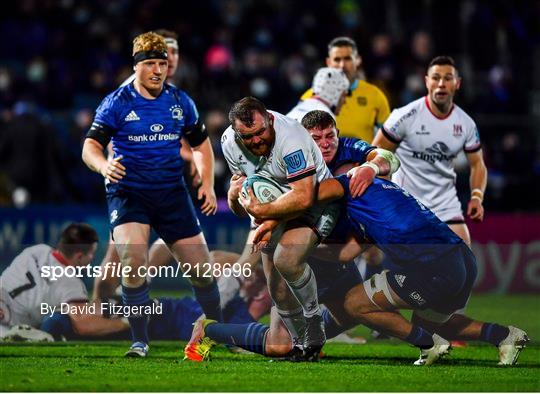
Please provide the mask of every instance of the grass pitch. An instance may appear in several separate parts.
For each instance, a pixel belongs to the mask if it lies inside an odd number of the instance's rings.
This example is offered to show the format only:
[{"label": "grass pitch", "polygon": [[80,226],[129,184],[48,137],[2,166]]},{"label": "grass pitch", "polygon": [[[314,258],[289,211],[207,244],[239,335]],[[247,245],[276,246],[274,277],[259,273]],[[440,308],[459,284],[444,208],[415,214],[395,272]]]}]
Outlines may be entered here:
[{"label": "grass pitch", "polygon": [[[538,296],[505,296],[483,295],[473,297],[468,310],[469,314],[482,319],[520,326],[528,332],[533,342],[521,354],[517,367],[497,367],[497,350],[492,346],[473,344],[466,348],[454,349],[450,356],[432,367],[416,367],[410,364],[418,357],[418,350],[395,340],[379,341],[370,340],[366,345],[329,344],[325,346],[325,356],[320,363],[294,363],[269,360],[257,355],[240,355],[231,353],[223,347],[214,348],[212,362],[196,363],[182,361],[182,344],[165,341],[152,343],[150,357],[146,359],[128,359],[121,357],[128,346],[128,342],[80,342],[45,344],[4,344],[0,346],[0,391],[199,391],[203,392],[258,391],[504,391],[540,391],[540,312]],[[361,328],[356,331],[367,336],[369,331]]]}]

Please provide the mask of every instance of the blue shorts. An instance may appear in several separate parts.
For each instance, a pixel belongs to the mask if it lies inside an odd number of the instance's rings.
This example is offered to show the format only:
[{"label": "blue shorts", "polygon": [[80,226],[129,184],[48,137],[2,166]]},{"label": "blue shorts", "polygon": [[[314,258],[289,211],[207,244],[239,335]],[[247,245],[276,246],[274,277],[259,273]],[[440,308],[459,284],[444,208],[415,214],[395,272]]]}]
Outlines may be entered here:
[{"label": "blue shorts", "polygon": [[308,262],[314,273],[316,279],[319,302],[323,304],[327,301],[340,300],[344,300],[348,291],[357,285],[363,283],[363,279],[354,262],[343,264],[321,261],[315,258],[311,257]]},{"label": "blue shorts", "polygon": [[430,309],[443,314],[450,314],[465,307],[473,287],[477,273],[476,262],[473,252],[464,244],[457,244],[443,256],[429,264],[415,264],[390,270],[386,274],[388,284],[399,297],[414,308],[419,310]]},{"label": "blue shorts", "polygon": [[127,190],[108,184],[106,196],[107,200],[111,233],[115,227],[121,224],[132,222],[149,224],[166,243],[173,243],[178,240],[194,236],[202,232],[199,223],[189,192],[183,184],[175,188],[159,190]]}]

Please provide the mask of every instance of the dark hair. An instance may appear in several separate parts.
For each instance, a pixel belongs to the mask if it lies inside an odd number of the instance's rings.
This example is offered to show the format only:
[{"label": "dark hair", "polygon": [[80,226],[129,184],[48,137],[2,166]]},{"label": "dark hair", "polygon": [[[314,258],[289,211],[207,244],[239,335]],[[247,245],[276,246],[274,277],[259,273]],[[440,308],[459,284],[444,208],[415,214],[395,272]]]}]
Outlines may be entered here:
[{"label": "dark hair", "polygon": [[164,29],[159,29],[154,32],[164,37],[165,38],[174,38],[172,39],[178,40],[178,34],[175,32],[170,30]]},{"label": "dark hair", "polygon": [[94,243],[98,242],[98,235],[94,228],[85,223],[72,223],[65,228],[62,232],[57,246],[58,250],[67,257],[69,257],[78,252],[88,253]]},{"label": "dark hair", "polygon": [[243,124],[250,128],[254,122],[254,112],[258,112],[268,121],[268,113],[266,108],[264,104],[259,100],[253,97],[248,96],[234,103],[229,112],[228,117],[233,129],[236,131],[235,126],[235,121],[238,120]]},{"label": "dark hair", "polygon": [[348,37],[344,36],[340,36],[333,39],[332,39],[328,45],[328,52],[330,52],[332,48],[337,47],[351,47],[353,51],[353,52],[358,53],[357,45],[356,44],[354,40]]},{"label": "dark hair", "polygon": [[314,129],[321,130],[325,129],[329,127],[336,127],[336,123],[332,115],[325,111],[319,110],[314,110],[309,112],[302,118],[301,123],[303,127],[309,130]]},{"label": "dark hair", "polygon": [[453,66],[457,73],[457,68],[455,62],[453,58],[445,55],[446,56],[438,56],[432,59],[429,64],[427,68],[428,72],[431,67],[432,67],[436,65],[448,65]]}]

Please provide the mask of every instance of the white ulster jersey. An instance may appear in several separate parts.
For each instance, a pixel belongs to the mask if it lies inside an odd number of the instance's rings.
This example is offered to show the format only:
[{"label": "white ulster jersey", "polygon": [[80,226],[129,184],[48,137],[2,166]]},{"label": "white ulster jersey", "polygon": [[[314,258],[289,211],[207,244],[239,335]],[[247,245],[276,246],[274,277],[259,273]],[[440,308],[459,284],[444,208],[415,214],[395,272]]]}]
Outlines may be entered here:
[{"label": "white ulster jersey", "polygon": [[47,245],[41,244],[24,249],[3,272],[0,278],[0,306],[3,310],[4,317],[1,323],[10,326],[18,324],[28,324],[38,329],[45,315],[41,315],[41,304],[45,303],[50,306],[56,306],[58,312],[61,303],[76,301],[86,301],[88,297],[86,289],[82,280],[76,277],[61,276],[55,282],[41,274],[41,267],[48,266],[52,267],[57,266],[64,267],[53,254],[54,249]]},{"label": "white ulster jersey", "polygon": [[309,98],[299,102],[289,113],[285,115],[300,122],[307,113],[314,110],[321,110],[326,112],[330,114],[335,120],[335,116],[329,107],[319,100],[315,98]]},{"label": "white ulster jersey", "polygon": [[230,126],[224,132],[221,139],[222,150],[230,169],[233,174],[242,174],[249,176],[255,173],[272,178],[281,185],[287,188],[289,183],[314,174],[319,182],[332,176],[324,161],[322,154],[310,135],[298,122],[279,113],[272,111],[267,111],[274,117],[275,141],[270,154],[268,158],[255,156],[248,151]]},{"label": "white ulster jersey", "polygon": [[382,129],[385,136],[392,141],[399,144],[396,153],[401,162],[401,168],[393,175],[392,180],[411,193],[436,214],[442,221],[462,220],[463,218],[455,187],[456,174],[452,163],[460,151],[471,153],[481,149],[481,145],[478,130],[473,120],[462,109],[455,105],[445,118],[440,118],[433,114],[429,106],[427,97],[423,97],[393,111],[385,122]]}]

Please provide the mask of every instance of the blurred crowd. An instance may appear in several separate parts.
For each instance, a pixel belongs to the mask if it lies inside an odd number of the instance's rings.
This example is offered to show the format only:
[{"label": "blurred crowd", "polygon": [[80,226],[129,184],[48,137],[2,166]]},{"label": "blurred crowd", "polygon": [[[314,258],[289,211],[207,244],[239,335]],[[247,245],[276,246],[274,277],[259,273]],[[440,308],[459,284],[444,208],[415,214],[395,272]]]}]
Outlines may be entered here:
[{"label": "blurred crowd", "polygon": [[[4,4],[0,23],[0,35],[4,38],[0,55],[0,206],[23,206],[27,203],[104,203],[103,180],[85,167],[80,158],[81,143],[93,119],[93,112],[102,99],[132,73],[131,43],[134,36],[145,31],[165,28],[178,32],[181,58],[175,81],[195,99],[211,137],[216,154],[216,194],[225,197],[229,173],[220,151],[219,137],[227,125],[227,113],[232,102],[246,95],[257,96],[271,109],[286,113],[310,85],[315,71],[324,64],[328,42],[336,36],[347,35],[356,40],[363,60],[363,77],[380,87],[389,98],[391,108],[399,107],[425,94],[423,79],[428,61],[436,55],[447,54],[456,57],[463,80],[462,90],[455,101],[476,120],[480,130],[489,177],[485,206],[489,210],[538,210],[540,171],[540,44],[540,1],[472,1],[437,2],[426,0],[308,0],[202,0],[188,4],[158,0],[40,0],[21,0]],[[458,187],[467,194],[467,176],[461,176]]]}]

